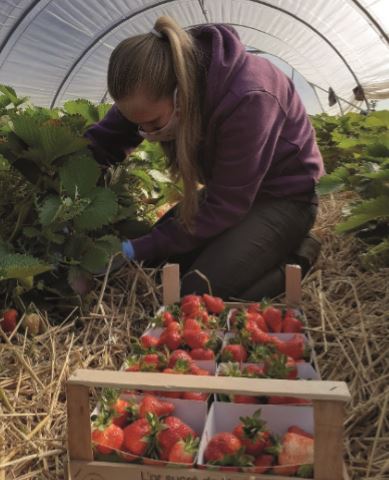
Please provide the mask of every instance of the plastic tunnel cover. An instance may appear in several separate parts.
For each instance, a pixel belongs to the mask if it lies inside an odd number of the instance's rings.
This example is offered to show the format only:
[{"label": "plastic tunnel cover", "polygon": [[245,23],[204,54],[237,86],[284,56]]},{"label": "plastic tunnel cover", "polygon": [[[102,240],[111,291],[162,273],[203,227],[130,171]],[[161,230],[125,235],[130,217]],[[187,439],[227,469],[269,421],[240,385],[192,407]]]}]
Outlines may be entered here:
[{"label": "plastic tunnel cover", "polygon": [[386,0],[263,0],[16,0],[2,0],[0,11],[0,82],[13,86],[20,95],[28,95],[34,103],[45,106],[61,104],[69,98],[84,97],[96,102],[102,101],[106,90],[106,72],[109,55],[117,43],[128,36],[148,31],[158,16],[165,14],[172,16],[185,28],[202,23],[217,22],[230,23],[236,27],[244,43],[250,47],[282,59],[313,85],[323,107],[328,113],[339,113],[339,104],[328,107],[327,92],[330,86],[339,97],[359,106],[367,106],[356,101],[352,91],[358,85],[363,87],[367,100],[377,98],[389,98],[389,11]]}]

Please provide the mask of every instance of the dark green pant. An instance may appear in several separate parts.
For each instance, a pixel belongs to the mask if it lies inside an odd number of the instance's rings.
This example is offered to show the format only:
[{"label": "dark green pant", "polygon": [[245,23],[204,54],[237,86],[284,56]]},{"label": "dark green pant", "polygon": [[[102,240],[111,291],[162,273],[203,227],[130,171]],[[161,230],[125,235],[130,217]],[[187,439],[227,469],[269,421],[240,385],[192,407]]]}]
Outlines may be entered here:
[{"label": "dark green pant", "polygon": [[211,239],[202,247],[187,253],[169,258],[169,262],[179,263],[182,277],[181,295],[193,293],[201,294],[209,290],[207,282],[196,271],[207,277],[212,289],[212,293],[225,299],[234,298],[257,301],[265,297],[272,297],[284,291],[283,265],[288,261],[293,261],[293,252],[298,248],[313,225],[316,217],[317,208],[315,204],[284,198],[264,198],[256,201],[247,215],[240,223]]}]

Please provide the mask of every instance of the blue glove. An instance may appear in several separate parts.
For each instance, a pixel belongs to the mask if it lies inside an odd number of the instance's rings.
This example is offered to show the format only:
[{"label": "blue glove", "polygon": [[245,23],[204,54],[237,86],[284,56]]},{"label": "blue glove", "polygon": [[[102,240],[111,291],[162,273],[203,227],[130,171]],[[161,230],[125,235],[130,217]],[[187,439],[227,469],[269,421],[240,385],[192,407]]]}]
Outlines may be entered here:
[{"label": "blue glove", "polygon": [[131,241],[129,240],[127,240],[122,242],[122,252],[125,257],[129,260],[133,260],[135,257],[135,252]]}]

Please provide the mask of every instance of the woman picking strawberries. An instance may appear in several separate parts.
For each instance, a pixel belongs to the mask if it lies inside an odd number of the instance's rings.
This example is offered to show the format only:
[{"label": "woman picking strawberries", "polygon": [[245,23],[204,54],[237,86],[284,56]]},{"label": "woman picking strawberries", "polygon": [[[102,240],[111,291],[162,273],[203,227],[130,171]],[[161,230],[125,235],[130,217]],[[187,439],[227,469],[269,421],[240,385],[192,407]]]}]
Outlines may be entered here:
[{"label": "woman picking strawberries", "polygon": [[[182,294],[207,292],[208,286],[195,271],[200,271],[211,282],[213,294],[226,299],[232,297],[250,300],[281,293],[284,287],[282,268],[286,261],[304,261],[304,270],[308,269],[318,253],[319,246],[311,242],[312,251],[304,255],[304,239],[314,223],[317,207],[315,184],[323,172],[323,164],[307,114],[291,81],[267,60],[247,53],[234,28],[221,24],[205,25],[184,31],[170,17],[160,17],[151,32],[131,37],[121,42],[111,54],[108,71],[108,90],[115,103],[105,118],[87,132],[95,156],[101,164],[114,164],[123,160],[129,151],[139,145],[143,139],[160,142],[166,154],[170,172],[184,184],[184,200],[164,216],[146,235],[123,242],[123,251],[128,259],[155,263],[167,261],[180,263],[183,275]],[[289,257],[300,247],[299,258]]]}]

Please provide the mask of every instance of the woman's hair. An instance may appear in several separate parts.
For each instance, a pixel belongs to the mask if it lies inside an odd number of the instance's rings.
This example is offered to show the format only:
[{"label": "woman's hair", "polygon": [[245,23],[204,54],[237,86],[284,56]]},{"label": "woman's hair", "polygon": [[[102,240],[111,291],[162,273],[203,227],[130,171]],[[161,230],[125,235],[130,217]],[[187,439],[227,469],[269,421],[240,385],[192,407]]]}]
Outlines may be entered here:
[{"label": "woman's hair", "polygon": [[145,90],[153,99],[158,100],[164,97],[172,96],[176,87],[178,88],[178,104],[180,111],[179,125],[175,142],[165,142],[161,144],[167,157],[170,170],[176,180],[181,179],[184,187],[184,198],[179,211],[180,218],[187,229],[191,230],[192,220],[198,208],[197,188],[200,176],[197,160],[197,149],[201,138],[202,126],[202,118],[200,106],[201,59],[192,37],[186,32],[170,17],[163,16],[158,18],[154,26],[155,31],[161,33],[162,39],[152,33],[142,34],[128,38],[120,43],[111,54],[108,70],[108,89],[111,96],[115,101],[121,100],[140,89]]}]

